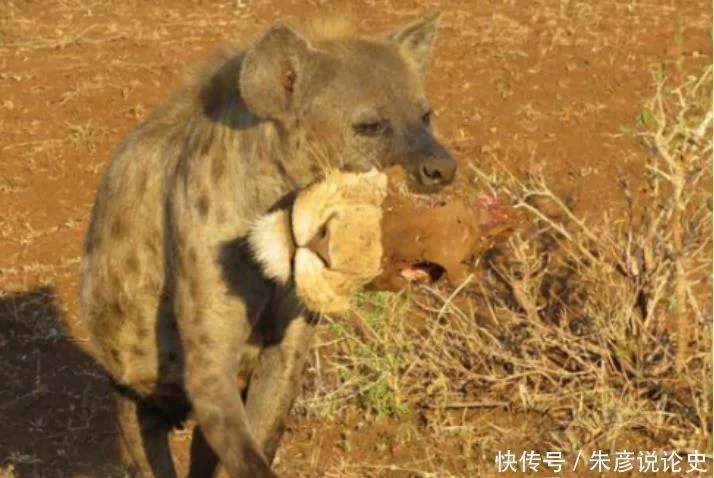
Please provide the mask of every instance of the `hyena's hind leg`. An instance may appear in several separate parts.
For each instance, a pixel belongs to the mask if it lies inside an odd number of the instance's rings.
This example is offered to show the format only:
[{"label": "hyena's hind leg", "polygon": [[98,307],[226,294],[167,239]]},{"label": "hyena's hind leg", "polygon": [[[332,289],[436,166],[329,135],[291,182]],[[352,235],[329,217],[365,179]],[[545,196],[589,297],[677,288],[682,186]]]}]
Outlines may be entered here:
[{"label": "hyena's hind leg", "polygon": [[129,397],[119,391],[116,395],[122,450],[125,460],[129,465],[128,476],[132,478],[177,478],[169,444],[169,434],[172,428],[172,424],[162,412],[153,403]]},{"label": "hyena's hind leg", "polygon": [[188,478],[214,478],[218,475],[219,467],[219,460],[217,456],[206,440],[201,430],[199,425],[195,425],[192,435],[190,455],[190,466],[188,474]]}]

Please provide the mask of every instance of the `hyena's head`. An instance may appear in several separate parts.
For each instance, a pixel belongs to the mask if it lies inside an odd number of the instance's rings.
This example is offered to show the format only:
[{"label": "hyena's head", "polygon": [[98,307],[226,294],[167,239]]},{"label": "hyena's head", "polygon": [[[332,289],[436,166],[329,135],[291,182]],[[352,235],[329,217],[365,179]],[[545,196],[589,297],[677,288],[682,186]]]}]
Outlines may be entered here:
[{"label": "hyena's head", "polygon": [[432,133],[432,108],[424,93],[424,71],[436,34],[438,15],[433,15],[391,33],[369,38],[334,34],[310,39],[281,24],[276,25],[249,47],[243,60],[240,79],[240,92],[247,106],[257,115],[274,121],[279,125],[278,129],[293,149],[293,160],[310,162],[314,169],[315,164],[349,171],[364,171],[375,167],[379,169],[396,164],[403,166],[408,173],[408,184],[413,192],[429,193],[438,191],[453,181],[457,164],[451,155]]}]

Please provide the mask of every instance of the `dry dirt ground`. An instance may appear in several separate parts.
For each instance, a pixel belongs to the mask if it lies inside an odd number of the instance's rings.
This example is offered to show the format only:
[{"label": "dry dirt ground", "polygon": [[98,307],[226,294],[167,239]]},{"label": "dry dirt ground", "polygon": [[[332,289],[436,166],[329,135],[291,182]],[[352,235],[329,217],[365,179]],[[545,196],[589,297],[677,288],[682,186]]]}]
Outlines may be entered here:
[{"label": "dry dirt ground", "polygon": [[[83,236],[98,179],[117,142],[180,83],[188,68],[220,46],[248,40],[280,17],[298,22],[319,12],[352,12],[365,32],[376,32],[414,19],[433,8],[442,11],[441,31],[428,75],[428,90],[434,106],[437,132],[460,159],[462,186],[474,181],[469,164],[491,172],[497,160],[520,178],[535,168],[580,216],[620,215],[627,203],[617,179],[627,177],[636,192],[645,182],[642,146],[631,133],[642,120],[642,102],[653,94],[652,67],[658,64],[675,85],[711,63],[712,3],[702,0],[532,0],[435,1],[428,7],[414,0],[359,0],[344,2],[284,0],[116,2],[85,0],[0,0],[0,467],[12,465],[20,477],[119,477],[117,437],[110,389],[82,350],[87,340],[76,326],[78,272]],[[442,402],[438,421],[429,400],[410,400],[410,389],[395,399],[399,377],[359,390],[359,367],[346,368],[342,382],[320,378],[337,367],[347,351],[338,319],[326,325],[317,345],[304,390],[279,453],[277,469],[287,476],[489,476],[495,473],[494,455],[497,449],[548,448],[559,442],[568,453],[567,439],[548,438],[554,415],[546,410],[524,410],[514,384],[511,403],[484,401],[495,389],[460,384],[460,403]],[[629,448],[671,446],[671,439],[650,431],[668,420],[665,410],[656,424],[643,419],[628,428]],[[691,412],[693,425],[685,434],[711,457],[711,401]],[[448,375],[422,375],[436,389],[451,390]],[[711,390],[711,368],[704,368],[693,391]],[[181,459],[185,459],[186,432],[177,432],[174,440]],[[585,446],[611,430],[595,430],[592,441],[572,438],[571,447]],[[342,386],[352,391],[339,403],[324,407]],[[450,355],[445,342],[443,355],[434,354],[434,364]],[[704,316],[712,320],[706,292]],[[416,370],[410,366],[397,372],[405,376]],[[432,340],[417,334],[411,340]],[[414,367],[430,367],[427,360]]]}]

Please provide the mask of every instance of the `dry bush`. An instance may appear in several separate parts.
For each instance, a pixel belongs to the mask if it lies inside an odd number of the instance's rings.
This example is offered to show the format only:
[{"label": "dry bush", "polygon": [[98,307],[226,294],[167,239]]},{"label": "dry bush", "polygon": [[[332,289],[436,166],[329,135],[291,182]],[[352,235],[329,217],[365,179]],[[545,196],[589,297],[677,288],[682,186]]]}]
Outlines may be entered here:
[{"label": "dry bush", "polygon": [[[374,294],[361,296],[362,305],[351,319],[328,320],[331,334],[316,347],[311,370],[314,379],[299,408],[313,415],[332,415],[346,405],[357,406],[376,416],[417,412],[428,433],[437,438],[457,428],[461,438],[485,451],[499,445],[516,443],[542,450],[665,448],[685,452],[712,448],[712,317],[711,302],[712,192],[707,181],[711,181],[711,68],[677,86],[670,86],[657,74],[655,95],[643,105],[638,135],[643,142],[643,167],[648,170],[647,192],[633,191],[627,178],[620,178],[629,209],[606,212],[598,220],[585,221],[549,189],[545,179],[536,173],[523,182],[504,171],[490,175],[476,169],[478,177],[525,214],[530,225],[484,258],[483,277],[472,277],[454,292],[428,288],[396,295]],[[517,427],[479,426],[463,413],[485,408],[502,410],[511,417],[532,417]],[[453,427],[455,411],[461,414],[460,427]]]}]

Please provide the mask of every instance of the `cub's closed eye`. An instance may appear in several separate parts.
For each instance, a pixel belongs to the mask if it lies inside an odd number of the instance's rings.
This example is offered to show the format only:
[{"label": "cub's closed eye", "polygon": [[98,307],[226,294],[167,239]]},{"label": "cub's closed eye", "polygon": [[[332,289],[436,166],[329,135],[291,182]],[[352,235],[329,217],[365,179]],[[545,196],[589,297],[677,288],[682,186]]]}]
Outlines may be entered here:
[{"label": "cub's closed eye", "polygon": [[372,137],[381,135],[385,133],[387,129],[386,125],[382,122],[378,121],[368,121],[355,124],[353,127],[356,133],[364,136],[368,136]]}]

